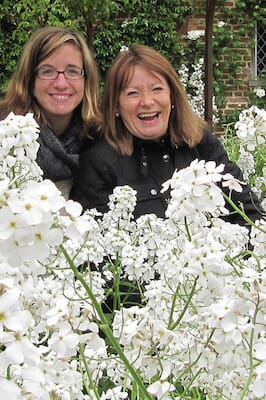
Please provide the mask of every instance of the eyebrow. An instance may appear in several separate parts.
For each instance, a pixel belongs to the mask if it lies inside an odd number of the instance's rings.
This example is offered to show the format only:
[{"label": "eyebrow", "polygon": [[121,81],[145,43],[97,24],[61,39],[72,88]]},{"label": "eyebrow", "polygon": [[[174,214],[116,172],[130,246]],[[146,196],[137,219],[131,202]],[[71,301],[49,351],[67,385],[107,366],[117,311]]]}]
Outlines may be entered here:
[{"label": "eyebrow", "polygon": [[[54,69],[56,69],[56,67],[55,67],[51,64],[42,64],[38,66],[41,67],[50,67]],[[83,69],[83,66],[79,66],[75,64],[67,64],[66,67],[74,67],[78,68]]]}]

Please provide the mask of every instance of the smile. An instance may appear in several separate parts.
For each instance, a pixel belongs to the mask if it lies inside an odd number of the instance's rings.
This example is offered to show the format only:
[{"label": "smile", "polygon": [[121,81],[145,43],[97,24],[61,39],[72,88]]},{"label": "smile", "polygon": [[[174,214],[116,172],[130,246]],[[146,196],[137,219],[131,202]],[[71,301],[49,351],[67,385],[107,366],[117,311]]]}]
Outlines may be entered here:
[{"label": "smile", "polygon": [[56,100],[61,100],[63,101],[68,100],[70,96],[68,95],[52,95],[52,97]]},{"label": "smile", "polygon": [[155,112],[151,113],[144,113],[138,114],[138,118],[142,120],[151,120],[155,118],[158,118],[159,116],[159,112]]}]

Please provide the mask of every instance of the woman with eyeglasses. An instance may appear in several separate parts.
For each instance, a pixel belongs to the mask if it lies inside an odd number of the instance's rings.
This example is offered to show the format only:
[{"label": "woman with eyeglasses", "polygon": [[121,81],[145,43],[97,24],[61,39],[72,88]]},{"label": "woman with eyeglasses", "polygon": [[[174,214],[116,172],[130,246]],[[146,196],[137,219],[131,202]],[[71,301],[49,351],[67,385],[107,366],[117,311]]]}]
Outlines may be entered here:
[{"label": "woman with eyeglasses", "polygon": [[38,152],[37,161],[43,172],[43,178],[50,179],[55,182],[66,198],[68,197],[72,182],[79,165],[79,154],[82,138],[92,139],[97,136],[101,123],[101,115],[99,107],[99,80],[97,67],[91,51],[87,45],[85,39],[76,31],[61,27],[45,27],[37,30],[25,45],[16,69],[8,84],[4,98],[0,103],[0,119],[4,119],[10,112],[21,115],[31,112],[40,126],[40,132],[39,139],[40,147]]}]

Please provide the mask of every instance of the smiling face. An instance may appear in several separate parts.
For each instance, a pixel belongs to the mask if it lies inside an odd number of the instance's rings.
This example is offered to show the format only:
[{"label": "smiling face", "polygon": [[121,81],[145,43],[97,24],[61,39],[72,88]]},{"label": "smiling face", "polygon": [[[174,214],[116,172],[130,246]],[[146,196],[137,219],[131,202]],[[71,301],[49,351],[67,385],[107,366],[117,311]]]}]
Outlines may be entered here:
[{"label": "smiling face", "polygon": [[140,65],[135,65],[132,70],[132,75],[128,83],[122,90],[119,96],[119,112],[126,127],[132,135],[143,139],[154,140],[159,138],[164,135],[167,131],[171,107],[171,102],[170,89],[168,84],[162,75],[153,71],[149,71]]},{"label": "smiling face", "polygon": [[[36,76],[34,87],[34,94],[47,120],[52,126],[58,134],[67,127],[71,119],[74,110],[82,101],[84,93],[84,78],[78,79],[66,79],[64,74],[60,73],[55,80],[44,80]],[[38,67],[51,67],[59,71],[63,71],[70,67],[77,67],[83,70],[83,62],[82,53],[75,44],[67,43],[57,49],[53,54],[41,61]]]}]

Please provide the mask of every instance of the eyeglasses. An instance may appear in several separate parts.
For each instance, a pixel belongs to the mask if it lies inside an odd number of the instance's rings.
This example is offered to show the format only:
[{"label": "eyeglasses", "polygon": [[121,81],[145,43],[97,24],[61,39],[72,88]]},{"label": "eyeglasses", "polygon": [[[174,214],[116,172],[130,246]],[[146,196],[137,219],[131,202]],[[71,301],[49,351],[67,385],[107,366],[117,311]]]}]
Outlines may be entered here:
[{"label": "eyeglasses", "polygon": [[63,74],[66,79],[73,80],[80,79],[84,77],[84,70],[77,67],[69,67],[63,71],[59,71],[51,67],[47,67],[45,66],[38,68],[36,71],[37,77],[43,80],[56,80],[59,74]]}]

